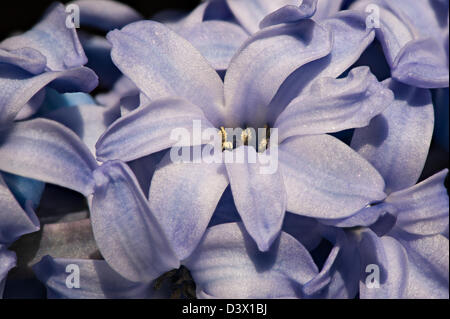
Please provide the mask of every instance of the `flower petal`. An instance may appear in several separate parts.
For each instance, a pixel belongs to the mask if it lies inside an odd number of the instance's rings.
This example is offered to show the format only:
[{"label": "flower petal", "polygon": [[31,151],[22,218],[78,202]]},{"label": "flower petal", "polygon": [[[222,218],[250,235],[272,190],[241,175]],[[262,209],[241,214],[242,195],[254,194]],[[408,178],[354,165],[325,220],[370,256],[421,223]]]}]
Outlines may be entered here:
[{"label": "flower petal", "polygon": [[5,64],[0,64],[0,83],[2,98],[0,101],[0,125],[8,122],[14,120],[26,103],[46,86],[50,84],[59,90],[65,92],[76,91],[89,92],[95,88],[98,82],[98,78],[93,71],[87,68],[83,67],[57,72],[46,72],[42,74],[34,76],[26,72],[19,68]]},{"label": "flower petal", "polygon": [[15,123],[11,128],[2,132],[0,143],[0,170],[69,188],[79,192],[86,196],[92,193],[94,185],[92,171],[97,167],[97,163],[88,149],[71,130],[56,122],[44,119],[37,119],[28,121]]},{"label": "flower petal", "polygon": [[[362,237],[359,246],[362,264],[361,271],[360,294],[360,299],[393,299],[404,298],[408,283],[408,258],[407,253],[403,246],[395,239],[389,236],[379,237],[369,230],[365,230],[361,235]],[[370,270],[369,265],[374,265],[378,267],[379,271],[379,287],[369,285],[374,283],[369,276],[372,271],[374,275],[376,270]],[[375,276],[374,281],[378,279]]]},{"label": "flower petal", "polygon": [[424,88],[444,88],[449,86],[449,77],[448,58],[440,45],[432,38],[427,38],[422,40],[412,41],[406,44],[398,54],[392,66],[392,77],[398,81],[413,86]]},{"label": "flower petal", "polygon": [[179,34],[181,35],[186,39],[205,57],[213,68],[217,70],[226,70],[233,56],[248,37],[248,34],[239,26],[235,24],[223,21],[206,21],[192,27],[192,28],[179,30]]},{"label": "flower petal", "polygon": [[61,71],[82,66],[87,62],[83,49],[78,39],[75,28],[67,28],[66,23],[67,15],[65,11],[65,7],[60,3],[56,3],[49,8],[43,19],[30,30],[23,34],[11,37],[6,39],[0,43],[0,49],[15,50],[23,48],[29,48],[34,49],[46,57],[47,65],[48,70],[55,71]]},{"label": "flower petal", "polygon": [[366,207],[363,208],[354,214],[349,217],[345,218],[337,219],[328,219],[320,220],[321,223],[332,226],[343,228],[358,227],[362,226],[367,227],[373,225],[378,220],[386,214],[396,215],[397,209],[392,205],[383,202],[378,204]]},{"label": "flower petal", "polygon": [[323,20],[330,17],[334,15],[339,11],[344,0],[319,0],[317,5],[317,9],[316,13],[313,18],[317,21],[319,20]]},{"label": "flower petal", "polygon": [[304,0],[300,6],[290,5],[289,4],[269,14],[260,22],[259,26],[261,29],[264,28],[283,23],[287,23],[298,22],[299,20],[311,18],[316,12],[317,6],[317,0]]},{"label": "flower petal", "polygon": [[[410,24],[402,22],[398,16],[390,10],[385,7],[386,2],[384,0],[378,1],[376,0],[377,10],[378,8],[379,27],[375,29],[377,38],[382,44],[386,59],[389,65],[392,66],[396,56],[401,49],[403,47],[417,36],[417,32]],[[376,2],[367,0],[365,1],[356,1],[350,8],[364,13],[369,8],[368,4],[373,4]]]},{"label": "flower petal", "polygon": [[83,142],[89,149],[93,155],[96,153],[95,145],[100,136],[107,130],[108,126],[116,120],[119,116],[118,110],[114,109],[110,109],[95,105],[82,105],[68,108],[61,108],[45,115],[45,117],[60,123],[71,129],[75,133],[76,133]]},{"label": "flower petal", "polygon": [[[149,283],[138,283],[132,282],[124,278],[117,273],[103,260],[75,259],[70,259],[54,258],[47,255],[38,263],[33,266],[33,270],[37,277],[47,288],[47,298],[52,299],[98,299],[149,298],[151,295],[151,288]],[[76,272],[79,274],[79,287],[72,287],[67,285],[67,283],[72,283],[70,276]]]},{"label": "flower petal", "polygon": [[399,240],[405,248],[408,255],[409,264],[408,266],[409,272],[407,289],[405,297],[416,299],[449,299],[449,240],[441,235],[430,236],[424,237],[420,237],[402,234],[397,236]]},{"label": "flower petal", "polygon": [[447,168],[429,178],[407,189],[390,194],[386,200],[387,203],[390,203],[398,209],[396,226],[409,233],[420,235],[434,235],[442,233],[448,227],[449,221],[449,199],[446,188],[444,184],[445,179],[448,173]]},{"label": "flower petal", "polygon": [[[196,163],[197,159],[195,153],[193,163],[180,163],[172,162],[169,151],[161,161],[153,177],[150,188],[149,196],[150,208],[157,217],[170,241],[178,257],[182,260],[189,256],[198,244],[203,235],[217,205],[222,195],[229,183],[224,164],[208,163]],[[204,155],[203,160],[208,160]],[[190,150],[189,147],[183,150]]]},{"label": "flower petal", "polygon": [[0,245],[0,298],[2,298],[6,280],[7,275],[10,269],[11,270],[16,264],[16,256],[14,252],[7,250],[5,246]]},{"label": "flower petal", "polygon": [[114,84],[112,89],[108,92],[104,94],[99,94],[95,97],[99,104],[109,107],[118,107],[120,104],[122,98],[129,96],[139,96],[140,90],[136,87],[132,81],[125,76],[121,76]]},{"label": "flower petal", "polygon": [[289,5],[298,5],[298,0],[227,0],[227,4],[238,21],[250,34],[255,33],[259,30],[259,26],[264,17],[276,10],[277,10],[284,6]]},{"label": "flower petal", "polygon": [[392,69],[392,77],[397,80],[413,86],[417,86],[425,88],[442,87],[447,87],[449,82],[448,73],[448,54],[445,49],[446,36],[444,30],[448,28],[448,14],[443,13],[448,11],[448,4],[441,5],[434,1],[428,1],[422,0],[413,2],[400,0],[396,1],[372,0],[368,1],[358,1],[351,8],[362,11],[366,10],[369,4],[378,6],[379,25],[376,29],[377,38],[381,43],[388,63]]},{"label": "flower petal", "polygon": [[223,111],[223,84],[219,76],[200,53],[186,40],[160,23],[149,21],[142,21],[127,25],[121,30],[113,30],[106,36],[113,46],[111,54],[114,63],[120,70],[136,84],[138,88],[152,100],[167,97],[176,97],[183,98],[200,107],[211,122],[216,125],[220,124],[221,115]]},{"label": "flower petal", "polygon": [[[125,162],[132,160],[169,148],[177,143],[183,143],[183,141],[179,141],[172,135],[180,129],[187,134],[190,142],[186,146],[194,145],[195,141],[190,140],[195,131],[194,121],[198,121],[199,125],[198,129],[202,132],[202,128],[212,128],[213,126],[207,119],[200,108],[183,99],[175,98],[166,98],[164,99],[155,100],[149,104],[138,108],[117,120],[108,129],[100,138],[96,144],[98,160],[103,161],[110,159],[119,159]],[[198,143],[202,142],[201,136]]]},{"label": "flower petal", "polygon": [[0,219],[1,223],[0,230],[0,244],[10,244],[23,235],[29,233],[39,230],[39,221],[34,213],[30,208],[24,211],[16,200],[3,179],[0,173],[0,201],[1,205],[0,214]]},{"label": "flower petal", "polygon": [[8,50],[0,49],[0,63],[5,63],[14,65],[19,67],[33,74],[38,74],[43,72],[46,66],[47,61],[45,56],[43,56],[40,52],[36,50],[31,48],[27,47],[9,51]]},{"label": "flower petal", "polygon": [[372,120],[369,126],[355,130],[351,144],[352,148],[365,158],[378,170],[385,180],[387,193],[404,189],[414,185],[420,176],[426,160],[432,136],[434,124],[434,115],[430,92],[428,90],[407,86],[393,80],[386,80],[385,85],[394,92],[395,100],[383,113]]},{"label": "flower petal", "polygon": [[279,158],[280,168],[283,176],[287,194],[287,211],[301,215],[318,218],[333,219],[346,217],[353,214],[370,203],[384,199],[386,195],[383,193],[384,185],[383,179],[373,167],[349,147],[332,136],[326,135],[306,136],[292,137],[281,144],[279,148]]},{"label": "flower petal", "polygon": [[315,249],[320,243],[322,239],[321,230],[322,226],[316,219],[310,218],[305,217],[287,212],[286,212],[282,229],[282,231],[288,233],[299,241],[309,251]]},{"label": "flower petal", "polygon": [[335,245],[330,252],[319,274],[306,284],[303,289],[305,293],[314,298],[331,299],[354,299],[358,291],[359,273],[360,268],[359,257],[359,252],[355,242],[350,238],[339,228],[332,228],[324,233],[325,238]]},{"label": "flower petal", "polygon": [[348,76],[343,79],[321,78],[316,81],[302,94],[291,102],[278,118],[275,124],[280,133],[280,142],[291,136],[327,133],[333,133],[352,128],[367,126],[372,118],[382,112],[393,100],[393,93],[381,84],[370,71],[368,67],[359,67],[351,70]]},{"label": "flower petal", "polygon": [[197,298],[203,298],[207,297],[214,298],[297,298],[302,297],[301,287],[317,274],[317,268],[308,252],[301,244],[288,234],[282,232],[280,237],[267,253],[260,252],[250,236],[246,233],[242,224],[228,223],[209,228],[203,240],[192,256],[187,260],[186,265],[190,271],[197,286]]},{"label": "flower petal", "polygon": [[304,65],[328,54],[331,50],[332,38],[329,31],[310,19],[306,19],[294,24],[282,25],[266,28],[251,37],[241,48],[231,62],[226,74],[224,84],[226,108],[231,115],[238,118],[231,121],[230,128],[243,123],[256,127],[266,124],[266,115],[270,102],[283,82],[290,74]]},{"label": "flower petal", "polygon": [[94,1],[90,0],[78,0],[70,3],[78,6],[80,14],[80,24],[86,26],[97,28],[106,31],[116,28],[120,28],[135,21],[142,20],[143,18],[139,13],[132,8],[120,2],[104,0],[98,0]]},{"label": "flower petal", "polygon": [[332,18],[322,21],[321,25],[331,32],[333,40],[330,54],[303,66],[289,76],[283,83],[270,104],[271,112],[271,119],[276,119],[276,116],[295,98],[301,94],[303,90],[313,83],[314,80],[323,77],[330,77],[335,78],[340,75],[356,62],[364,51],[373,41],[375,34],[373,30],[366,28],[365,17],[364,15],[354,11],[341,11]]},{"label": "flower petal", "polygon": [[[226,163],[226,167],[236,207],[248,232],[256,242],[260,251],[268,251],[271,245],[280,233],[286,208],[286,192],[284,187],[283,178],[278,170],[272,174],[261,172],[261,163],[259,154],[257,154],[255,148],[250,146],[241,146],[233,151],[234,155],[238,153],[243,154],[243,162]],[[251,158],[255,158],[255,163],[251,162]]]},{"label": "flower petal", "polygon": [[31,117],[37,113],[42,105],[46,98],[46,96],[47,88],[43,88],[35,94],[20,110],[15,117],[14,120],[18,121],[21,120],[27,119]]},{"label": "flower petal", "polygon": [[260,23],[260,28],[264,28],[270,26],[285,23],[290,23],[297,22],[303,19],[312,17],[315,13],[317,8],[317,0],[303,0],[300,6],[292,5],[287,5],[267,15]]},{"label": "flower petal", "polygon": [[169,242],[165,236],[162,228],[149,207],[148,202],[141,191],[138,183],[131,170],[124,163],[117,161],[103,163],[94,173],[96,183],[95,192],[92,200],[91,217],[94,234],[97,244],[104,258],[113,269],[126,278],[133,281],[150,281],[168,271],[179,267],[179,262],[175,256]]}]

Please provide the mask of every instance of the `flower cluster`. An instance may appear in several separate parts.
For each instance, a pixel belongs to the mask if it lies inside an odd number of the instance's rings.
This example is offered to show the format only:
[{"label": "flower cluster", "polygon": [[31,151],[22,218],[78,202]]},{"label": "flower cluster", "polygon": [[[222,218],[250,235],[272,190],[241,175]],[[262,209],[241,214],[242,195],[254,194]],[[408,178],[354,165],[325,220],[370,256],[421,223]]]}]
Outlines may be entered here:
[{"label": "flower cluster", "polygon": [[55,2],[31,30],[0,41],[0,297],[66,298],[408,298],[449,298],[449,197],[444,183],[448,172],[448,129],[449,68],[448,0],[244,0],[205,0],[190,13],[163,11],[148,19],[122,3],[106,0],[76,0],[67,7]]}]

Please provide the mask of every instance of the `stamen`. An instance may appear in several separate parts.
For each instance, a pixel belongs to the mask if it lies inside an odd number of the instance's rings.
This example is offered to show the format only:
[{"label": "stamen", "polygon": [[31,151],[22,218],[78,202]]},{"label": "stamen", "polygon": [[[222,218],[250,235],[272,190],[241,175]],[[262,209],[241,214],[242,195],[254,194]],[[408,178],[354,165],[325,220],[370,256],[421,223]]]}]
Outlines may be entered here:
[{"label": "stamen", "polygon": [[246,129],[242,131],[241,136],[241,141],[243,145],[248,145],[250,141],[252,138],[251,130],[248,128],[246,128]]},{"label": "stamen", "polygon": [[258,146],[258,152],[263,152],[267,149],[268,143],[269,143],[267,138],[263,138],[260,142]]},{"label": "stamen", "polygon": [[233,148],[233,143],[227,140],[228,138],[227,132],[226,131],[224,127],[222,127],[224,126],[220,127],[219,135],[221,135],[222,139],[222,151],[227,150],[232,150]]},{"label": "stamen", "polygon": [[263,152],[269,147],[270,137],[270,128],[266,123],[265,128],[265,137],[259,137],[258,134],[260,132],[256,132],[256,134],[252,133],[252,128],[248,128],[242,130],[240,138],[242,143],[236,143],[235,139],[238,137],[231,135],[230,140],[225,128],[222,125],[217,133],[221,136],[222,146],[222,151],[229,150],[233,150],[236,146],[241,145],[248,145],[246,146],[252,145],[252,141],[255,138],[259,143],[255,143],[258,145],[253,145],[256,148],[257,152]]},{"label": "stamen", "polygon": [[268,148],[270,139],[270,127],[266,124],[264,125],[266,136],[262,138],[258,146],[258,152],[263,152]]}]

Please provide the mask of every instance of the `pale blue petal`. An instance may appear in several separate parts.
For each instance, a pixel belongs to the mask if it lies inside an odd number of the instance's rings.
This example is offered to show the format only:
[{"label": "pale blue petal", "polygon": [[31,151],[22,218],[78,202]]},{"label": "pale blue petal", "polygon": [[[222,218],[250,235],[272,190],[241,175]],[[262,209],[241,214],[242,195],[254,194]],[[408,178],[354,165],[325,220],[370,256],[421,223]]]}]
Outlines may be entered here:
[{"label": "pale blue petal", "polygon": [[293,72],[306,64],[329,54],[332,44],[332,36],[328,30],[311,20],[307,19],[294,24],[282,25],[266,28],[251,37],[241,48],[238,53],[232,60],[225,76],[225,95],[226,109],[229,114],[228,120],[231,127],[244,123],[258,128],[267,123],[266,116],[270,102],[285,79]]},{"label": "pale blue petal", "polygon": [[149,21],[142,21],[127,25],[121,30],[113,30],[106,36],[113,46],[111,55],[114,63],[120,70],[136,84],[138,88],[152,100],[167,97],[175,97],[184,98],[201,108],[209,120],[216,126],[220,125],[223,108],[223,84],[219,76],[200,53],[186,40],[160,23]]},{"label": "pale blue petal", "polygon": [[[283,178],[279,170],[270,175],[261,171],[261,163],[254,147],[242,146],[233,151],[236,154],[242,152],[244,153],[244,159],[243,163],[236,162],[230,163],[226,163],[226,167],[236,207],[248,232],[256,242],[260,251],[268,251],[271,245],[280,233],[286,208],[286,192],[284,186]],[[255,158],[256,162],[252,164],[248,158]]]},{"label": "pale blue petal", "polygon": [[254,33],[258,31],[260,23],[264,17],[273,12],[287,5],[299,5],[299,0],[227,0],[227,4],[238,21],[249,33]]},{"label": "pale blue petal", "polygon": [[297,22],[300,20],[311,17],[315,14],[317,6],[317,0],[303,0],[300,6],[292,5],[287,5],[267,15],[260,23],[260,28],[262,28],[274,25],[285,23],[290,23]]},{"label": "pale blue petal", "polygon": [[[379,237],[369,230],[364,230],[361,235],[361,240],[359,244],[359,248],[361,256],[361,266],[360,299],[395,299],[404,298],[408,284],[409,270],[407,253],[403,246],[395,239],[389,236]],[[377,288],[370,285],[372,282],[370,277],[371,271],[368,265],[375,265],[379,270],[379,287]],[[378,279],[375,277],[374,281]]]},{"label": "pale blue petal", "polygon": [[[178,163],[172,162],[169,151],[162,160],[153,176],[150,188],[149,196],[150,208],[157,217],[174,248],[180,260],[184,259],[189,256],[198,244],[204,233],[210,221],[214,211],[222,195],[229,183],[224,163],[201,163],[197,154],[192,155],[195,162],[187,163]],[[213,159],[203,156],[203,160]],[[190,147],[183,150],[190,151]]]},{"label": "pale blue petal", "polygon": [[291,102],[278,118],[274,126],[279,129],[279,138],[280,142],[291,136],[327,133],[333,133],[348,129],[367,126],[372,118],[381,113],[393,100],[393,93],[382,85],[370,71],[368,67],[359,67],[351,70],[347,77],[342,79],[326,78],[321,78],[316,81],[302,94]]},{"label": "pale blue petal", "polygon": [[42,73],[45,69],[47,61],[45,56],[44,56],[38,51],[28,47],[23,48],[19,48],[15,50],[9,50],[0,49],[0,63],[5,63],[14,65],[19,67],[33,74],[37,74]]},{"label": "pale blue petal", "polygon": [[[332,18],[324,20],[321,24],[324,28],[328,29],[331,33],[333,40],[330,54],[322,58],[307,64],[300,68],[289,76],[284,82],[273,99],[270,104],[271,112],[270,119],[275,120],[277,115],[295,98],[300,95],[305,88],[312,84],[315,79],[323,77],[330,77],[335,78],[340,75],[356,62],[364,51],[372,42],[375,36],[374,31],[366,28],[365,19],[364,15],[354,11],[341,11]],[[297,56],[293,52],[292,56]]]},{"label": "pale blue petal", "polygon": [[449,240],[441,235],[421,237],[408,235],[401,233],[393,234],[400,241],[405,248],[408,255],[409,264],[408,265],[408,283],[406,290],[405,298],[414,299],[449,299]]},{"label": "pale blue petal", "polygon": [[92,201],[91,210],[92,227],[97,244],[103,257],[113,269],[126,278],[136,282],[149,282],[166,272],[179,267],[179,262],[173,252],[172,247],[167,239],[161,226],[149,207],[148,201],[144,196],[135,177],[130,168],[120,161],[105,162],[93,173],[96,182],[95,191]]},{"label": "pale blue petal", "polygon": [[56,71],[61,71],[82,66],[87,62],[83,49],[78,39],[75,28],[70,28],[66,27],[66,21],[67,15],[65,11],[65,7],[59,3],[55,3],[48,10],[41,21],[30,30],[23,34],[11,37],[6,39],[0,43],[0,49],[15,50],[25,48],[29,48],[34,49],[46,57],[46,63],[47,70]]},{"label": "pale blue petal", "polygon": [[385,202],[392,204],[398,209],[396,226],[409,233],[420,235],[434,235],[442,233],[448,227],[449,221],[449,199],[446,188],[444,184],[445,179],[448,173],[448,168],[407,189],[390,194]]},{"label": "pale blue petal", "polygon": [[[104,260],[77,259],[71,258],[72,259],[53,258],[47,255],[38,263],[33,266],[33,270],[39,280],[47,287],[47,299],[126,299],[131,298],[136,299],[149,298],[152,294],[152,288],[150,283],[134,282],[127,280],[114,271]],[[74,266],[78,267],[79,273],[79,287],[68,287],[67,282],[72,283],[70,277],[74,272]]]},{"label": "pale blue petal", "polygon": [[101,0],[78,0],[70,3],[67,5],[74,4],[79,7],[80,17],[80,25],[97,28],[106,31],[116,28],[120,28],[135,21],[142,20],[143,18],[137,11],[123,3],[117,1]]},{"label": "pale blue petal", "polygon": [[13,242],[21,236],[28,233],[34,232],[39,230],[39,222],[32,209],[28,206],[26,210],[23,210],[10,191],[3,179],[0,173],[0,202],[1,206],[0,213],[0,219],[1,223],[0,228],[0,244],[9,244]]},{"label": "pale blue petal", "polygon": [[433,107],[429,90],[411,87],[392,80],[387,80],[384,84],[394,92],[395,100],[383,113],[372,120],[369,126],[355,130],[351,144],[352,148],[369,161],[380,173],[384,177],[386,184],[386,192],[398,191],[414,185],[420,176],[426,160],[433,132],[434,122],[434,116]]},{"label": "pale blue petal", "polygon": [[14,252],[7,250],[5,246],[0,245],[0,299],[3,297],[3,293],[8,272],[16,265],[16,256]]},{"label": "pale blue petal", "polygon": [[97,167],[97,163],[88,149],[71,130],[56,122],[45,119],[36,119],[28,121],[15,123],[11,128],[2,132],[0,143],[0,170],[69,188],[86,195],[92,194],[94,183],[91,172]]},{"label": "pale blue petal", "polygon": [[203,240],[195,252],[185,263],[190,270],[197,287],[197,298],[204,298],[301,298],[303,295],[301,291],[302,286],[317,274],[317,268],[308,252],[301,244],[288,234],[282,233],[280,237],[268,252],[260,252],[251,237],[246,233],[242,224],[228,223],[209,228]]},{"label": "pale blue petal", "polygon": [[[189,133],[189,143],[182,146],[190,146],[196,143],[193,139],[194,121],[199,121],[199,128],[201,133],[203,129],[214,127],[208,121],[200,108],[183,99],[175,98],[165,98],[156,100],[136,109],[114,122],[108,129],[99,139],[96,145],[98,160],[103,161],[115,159],[119,159],[123,161],[129,161],[169,148],[173,145],[181,146],[177,136],[173,136],[175,130],[183,130],[183,132]],[[202,142],[201,136],[198,143]]]},{"label": "pale blue petal", "polygon": [[179,34],[192,43],[195,48],[205,57],[213,68],[217,70],[226,70],[233,56],[248,37],[248,34],[238,25],[223,21],[206,21],[193,26],[192,28],[179,30]]},{"label": "pale blue petal", "polygon": [[69,92],[89,92],[97,86],[98,79],[94,72],[88,68],[82,67],[62,71],[52,72],[46,72],[39,75],[33,75],[16,67],[5,64],[0,64],[0,83],[2,98],[0,101],[0,125],[14,120],[19,113],[33,97],[40,92],[48,83],[60,91]]},{"label": "pale blue petal", "polygon": [[360,265],[359,260],[359,253],[355,242],[340,229],[336,228],[331,228],[324,231],[324,237],[335,245],[330,252],[319,274],[306,284],[303,291],[313,298],[330,299],[351,299],[355,297],[358,291]]},{"label": "pale blue petal", "polygon": [[279,163],[281,172],[283,176],[288,198],[287,211],[305,216],[328,219],[334,219],[348,217],[367,205],[385,199],[383,179],[371,165],[346,145],[334,137],[327,135],[315,135],[289,138],[279,146]]}]

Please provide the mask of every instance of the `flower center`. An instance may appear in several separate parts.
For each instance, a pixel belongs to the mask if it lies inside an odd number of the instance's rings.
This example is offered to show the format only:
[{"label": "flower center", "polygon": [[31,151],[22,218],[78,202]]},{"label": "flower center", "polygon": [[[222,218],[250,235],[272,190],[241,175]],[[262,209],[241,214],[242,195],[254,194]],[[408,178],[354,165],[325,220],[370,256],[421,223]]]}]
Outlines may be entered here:
[{"label": "flower center", "polygon": [[241,146],[253,146],[257,152],[263,152],[269,147],[271,128],[266,124],[264,128],[260,128],[256,129],[249,127],[244,128],[246,129],[239,128],[229,129],[222,126],[218,132],[222,140],[222,151],[228,150],[232,150]]},{"label": "flower center", "polygon": [[188,299],[196,299],[196,285],[189,271],[185,266],[182,266],[178,269],[174,269],[162,275],[155,280],[154,287],[155,290],[160,290],[164,286],[168,285],[171,294],[170,298],[173,299],[187,298]]}]

